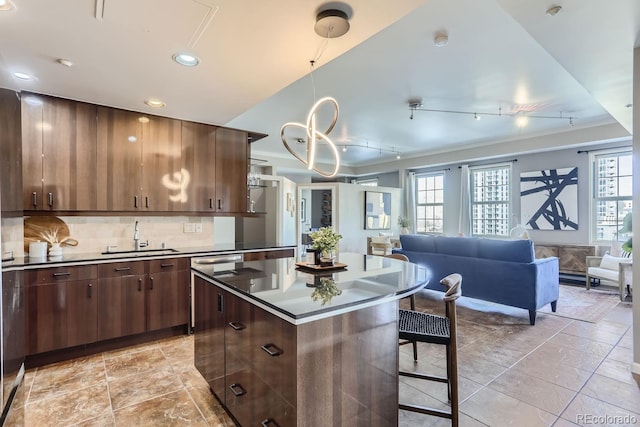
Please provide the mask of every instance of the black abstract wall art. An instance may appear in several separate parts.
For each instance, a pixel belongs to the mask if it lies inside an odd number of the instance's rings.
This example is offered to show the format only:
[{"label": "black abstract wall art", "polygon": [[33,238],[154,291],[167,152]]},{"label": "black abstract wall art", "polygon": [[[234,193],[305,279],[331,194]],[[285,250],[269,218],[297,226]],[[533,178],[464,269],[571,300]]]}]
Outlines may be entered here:
[{"label": "black abstract wall art", "polygon": [[522,221],[528,229],[541,230],[578,230],[578,206],[577,201],[578,167],[571,168],[553,169],[520,173],[520,188]]}]

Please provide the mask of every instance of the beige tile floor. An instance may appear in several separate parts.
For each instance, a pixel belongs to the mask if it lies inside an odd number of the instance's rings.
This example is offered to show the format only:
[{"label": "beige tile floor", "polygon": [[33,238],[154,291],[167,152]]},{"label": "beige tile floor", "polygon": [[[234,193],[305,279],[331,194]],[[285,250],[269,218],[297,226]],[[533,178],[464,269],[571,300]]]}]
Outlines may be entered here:
[{"label": "beige tile floor", "polygon": [[[640,425],[640,378],[629,373],[632,357],[631,304],[620,303],[596,324],[539,313],[536,326],[528,326],[528,312],[501,306],[459,308],[459,361],[461,426],[564,426],[583,425],[603,420],[593,417],[608,417],[608,425]],[[232,426],[232,422],[209,392],[207,385],[193,366],[193,336],[183,336],[30,370],[25,375],[24,390],[25,407],[24,419],[19,422],[25,426]],[[443,384],[429,385],[422,381],[402,377],[400,388],[400,400],[445,407],[446,389]],[[402,368],[444,371],[444,351],[442,347],[419,344],[419,364],[414,365],[410,346],[401,346],[400,361]],[[401,411],[398,418],[401,426],[447,426],[447,420]],[[439,309],[440,302],[419,296],[418,307],[425,310]]]}]

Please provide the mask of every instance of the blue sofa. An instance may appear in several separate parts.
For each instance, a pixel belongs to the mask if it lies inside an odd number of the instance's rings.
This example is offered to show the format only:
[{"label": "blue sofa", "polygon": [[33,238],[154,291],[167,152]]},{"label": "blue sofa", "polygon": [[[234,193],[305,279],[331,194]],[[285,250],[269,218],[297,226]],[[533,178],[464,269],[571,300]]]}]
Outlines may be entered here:
[{"label": "blue sofa", "polygon": [[[479,299],[529,310],[530,325],[535,325],[536,310],[550,303],[554,313],[559,293],[559,271],[558,258],[554,257],[535,259],[533,242],[529,240],[506,240],[466,237],[451,237],[424,235],[400,235],[401,248],[392,251],[406,255],[411,262],[426,266],[431,270],[433,278],[442,278],[452,273],[460,273],[463,278],[462,292],[463,296]],[[431,289],[444,290],[438,279],[432,281],[427,287]]]}]

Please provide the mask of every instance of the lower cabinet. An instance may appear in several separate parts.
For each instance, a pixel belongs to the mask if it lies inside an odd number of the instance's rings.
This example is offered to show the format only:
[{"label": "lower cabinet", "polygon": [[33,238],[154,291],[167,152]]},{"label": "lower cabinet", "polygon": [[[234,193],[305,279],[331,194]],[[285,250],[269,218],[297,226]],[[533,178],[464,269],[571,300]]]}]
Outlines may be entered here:
[{"label": "lower cabinet", "polygon": [[296,426],[296,414],[295,327],[279,318],[196,276],[194,282],[195,302],[195,365],[210,385],[211,389],[242,426],[256,425]]},{"label": "lower cabinet", "polygon": [[94,265],[80,267],[60,267],[25,271],[26,295],[27,306],[26,327],[27,332],[26,343],[26,354],[33,354],[60,349],[97,341],[97,298],[96,289],[97,269]]},{"label": "lower cabinet", "polygon": [[84,266],[58,267],[25,271],[26,315],[26,353],[32,355],[177,326],[189,324],[189,262],[187,258],[170,259],[121,262]]},{"label": "lower cabinet", "polygon": [[115,338],[187,324],[189,315],[189,262],[187,258],[171,258],[154,260],[105,264],[99,265],[99,279],[98,283],[100,307],[98,317],[98,332],[99,340]]}]

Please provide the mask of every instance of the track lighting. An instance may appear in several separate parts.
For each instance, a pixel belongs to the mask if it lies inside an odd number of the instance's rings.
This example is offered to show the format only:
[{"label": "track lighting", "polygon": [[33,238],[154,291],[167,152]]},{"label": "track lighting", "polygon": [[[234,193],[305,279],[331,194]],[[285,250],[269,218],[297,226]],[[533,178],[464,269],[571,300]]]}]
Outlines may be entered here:
[{"label": "track lighting", "polygon": [[516,125],[519,127],[523,127],[527,125],[530,118],[537,119],[556,119],[567,120],[570,126],[573,127],[575,117],[572,116],[568,117],[562,115],[556,116],[550,116],[531,114],[525,114],[522,110],[515,113],[502,113],[502,107],[498,108],[498,112],[482,112],[454,110],[432,109],[422,108],[422,100],[419,98],[411,98],[408,102],[410,113],[409,119],[413,119],[416,111],[443,113],[468,115],[472,116],[476,120],[480,120],[482,116],[512,117],[516,119]]},{"label": "track lighting", "polygon": [[360,148],[378,151],[381,156],[384,153],[388,153],[395,154],[397,159],[401,158],[400,157],[400,152],[396,149],[394,147],[390,149],[369,146],[368,143],[366,145],[362,144],[341,144],[342,152],[346,152],[348,148]]}]

